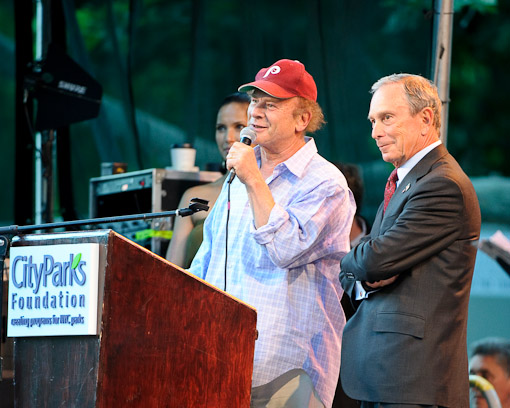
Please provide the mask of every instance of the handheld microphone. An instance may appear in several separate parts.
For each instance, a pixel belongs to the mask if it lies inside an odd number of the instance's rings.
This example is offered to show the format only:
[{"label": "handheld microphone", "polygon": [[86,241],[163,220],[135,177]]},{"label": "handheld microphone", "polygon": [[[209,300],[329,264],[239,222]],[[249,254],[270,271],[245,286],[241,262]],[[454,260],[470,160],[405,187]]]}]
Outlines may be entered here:
[{"label": "handheld microphone", "polygon": [[[256,139],[256,132],[250,128],[249,127],[245,127],[241,130],[240,135],[240,142],[250,146],[255,139]],[[236,173],[235,174],[235,169],[232,168],[229,173],[228,180],[228,184],[232,183],[232,182],[235,177]]]}]

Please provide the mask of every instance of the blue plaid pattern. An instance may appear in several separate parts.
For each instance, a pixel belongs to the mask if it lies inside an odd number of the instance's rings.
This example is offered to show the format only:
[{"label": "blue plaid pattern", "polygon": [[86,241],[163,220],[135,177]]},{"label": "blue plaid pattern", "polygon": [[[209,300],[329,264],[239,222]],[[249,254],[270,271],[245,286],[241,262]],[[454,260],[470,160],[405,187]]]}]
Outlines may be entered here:
[{"label": "blue plaid pattern", "polygon": [[[292,157],[275,168],[272,176],[266,180],[276,203],[265,226],[255,230],[246,188],[236,177],[231,185],[231,207],[228,236],[227,292],[256,308],[258,313],[257,326],[259,336],[255,346],[253,387],[263,385],[293,368],[303,368],[311,377],[315,387],[326,407],[331,405],[339,373],[342,331],[345,324],[345,318],[340,301],[343,292],[338,279],[340,259],[349,251],[349,233],[355,210],[354,199],[341,172],[318,154],[314,140],[307,137],[307,143]],[[221,193],[204,226],[204,239],[189,271],[219,288],[224,289],[225,245],[227,206],[227,183]],[[257,145],[255,152],[260,165],[260,151]]]}]

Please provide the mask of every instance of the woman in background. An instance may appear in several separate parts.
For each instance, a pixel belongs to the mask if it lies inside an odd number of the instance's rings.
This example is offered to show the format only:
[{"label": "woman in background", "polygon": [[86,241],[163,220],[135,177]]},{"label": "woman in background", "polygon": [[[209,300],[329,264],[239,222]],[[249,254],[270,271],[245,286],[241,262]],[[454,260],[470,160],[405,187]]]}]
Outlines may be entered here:
[{"label": "woman in background", "polygon": [[[195,197],[209,201],[209,210],[196,212],[190,216],[175,218],[172,238],[165,258],[178,266],[185,268],[189,267],[202,241],[203,223],[219,195],[227,173],[214,182],[192,187],[185,191],[179,203],[179,208],[188,207],[190,200]],[[218,111],[216,123],[216,143],[224,161],[232,144],[240,139],[240,132],[247,124],[247,109],[251,98],[245,93],[234,93],[226,97],[222,102]]]}]

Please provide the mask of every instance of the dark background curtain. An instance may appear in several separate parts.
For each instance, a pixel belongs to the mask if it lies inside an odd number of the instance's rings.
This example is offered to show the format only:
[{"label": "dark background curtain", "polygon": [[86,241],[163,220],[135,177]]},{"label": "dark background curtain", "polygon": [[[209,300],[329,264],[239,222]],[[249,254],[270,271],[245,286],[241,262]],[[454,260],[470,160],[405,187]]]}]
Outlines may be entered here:
[{"label": "dark background curtain", "polygon": [[[360,2],[355,0],[275,1],[264,0],[254,3],[244,1],[138,0],[77,1],[44,0],[45,7],[57,3],[62,9],[64,22],[53,21],[65,26],[68,54],[101,83],[105,91],[99,118],[70,126],[69,142],[70,175],[75,214],[86,218],[88,211],[88,179],[100,175],[100,162],[127,162],[129,171],[170,165],[169,148],[173,143],[189,141],[197,148],[197,164],[202,168],[220,160],[214,141],[214,124],[217,107],[222,98],[253,78],[257,71],[281,58],[299,59],[315,78],[318,86],[318,99],[325,113],[328,125],[315,136],[320,153],[329,160],[355,163],[361,166],[367,187],[364,212],[369,218],[373,215],[382,195],[382,186],[390,168],[381,161],[379,152],[370,137],[370,128],[366,118],[370,96],[368,91],[372,83],[380,77],[394,72],[410,72],[430,76],[432,28],[432,0],[410,2],[388,1]],[[510,175],[510,166],[503,152],[508,151],[509,138],[498,137],[508,126],[508,116],[498,114],[509,90],[509,81],[503,73],[508,65],[508,1],[490,4],[471,1],[456,9],[453,46],[450,121],[448,147],[471,177],[492,174]],[[5,85],[0,94],[5,106],[12,106],[13,60],[13,1],[0,0],[1,16],[5,23],[0,34],[0,50],[7,58],[1,59],[0,68]],[[12,167],[13,132],[12,120],[3,120],[3,145],[1,165],[6,174]],[[0,219],[9,222],[15,204],[11,202],[2,204]],[[6,185],[12,192],[14,179],[7,176]],[[58,217],[60,199],[57,195],[56,212]],[[3,115],[13,114],[8,107]]]},{"label": "dark background curtain", "polygon": [[[126,162],[129,171],[170,166],[169,148],[172,144],[189,141],[197,147],[197,164],[202,168],[221,159],[214,140],[214,125],[218,105],[224,96],[235,91],[239,85],[252,80],[258,70],[282,58],[297,59],[304,63],[318,84],[318,99],[325,113],[327,126],[315,136],[319,151],[327,160],[354,163],[361,167],[365,186],[363,213],[370,221],[382,198],[384,183],[392,167],[383,162],[370,134],[370,126],[366,119],[370,98],[368,91],[372,83],[382,76],[400,71],[429,75],[432,33],[432,0],[401,1],[397,0],[364,1],[354,0],[262,0],[255,2],[231,0],[42,0],[44,7],[59,3],[68,55],[99,81],[105,91],[98,118],[69,126],[68,132],[57,132],[55,158],[55,218],[69,217],[88,218],[89,178],[100,176],[101,162]],[[510,0],[460,0],[455,2],[453,38],[448,148],[473,180],[481,204],[483,221],[482,233],[487,237],[499,229],[510,235],[510,162],[507,158],[510,147],[510,121],[508,96],[510,92]],[[0,0],[0,173],[2,184],[0,191],[0,225],[25,224],[32,220],[34,147],[24,112],[14,110],[21,97],[16,92],[16,71],[16,48],[20,65],[29,61],[36,24],[31,18],[36,2],[29,0]],[[497,319],[510,306],[510,280],[494,261],[479,253],[473,284],[468,341],[490,334],[509,336],[508,328]]]}]

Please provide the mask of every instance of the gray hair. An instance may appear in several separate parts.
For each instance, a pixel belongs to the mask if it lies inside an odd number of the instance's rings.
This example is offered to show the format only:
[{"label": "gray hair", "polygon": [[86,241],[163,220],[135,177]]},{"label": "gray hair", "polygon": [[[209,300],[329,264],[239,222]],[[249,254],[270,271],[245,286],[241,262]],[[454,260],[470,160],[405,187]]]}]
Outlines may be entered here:
[{"label": "gray hair", "polygon": [[400,74],[394,74],[381,78],[372,85],[370,92],[372,95],[379,89],[384,86],[392,83],[401,84],[407,98],[411,114],[414,116],[426,107],[430,107],[433,111],[434,116],[433,125],[439,136],[441,125],[441,112],[442,104],[438,94],[437,87],[429,80],[421,76],[410,74],[402,73]]}]

